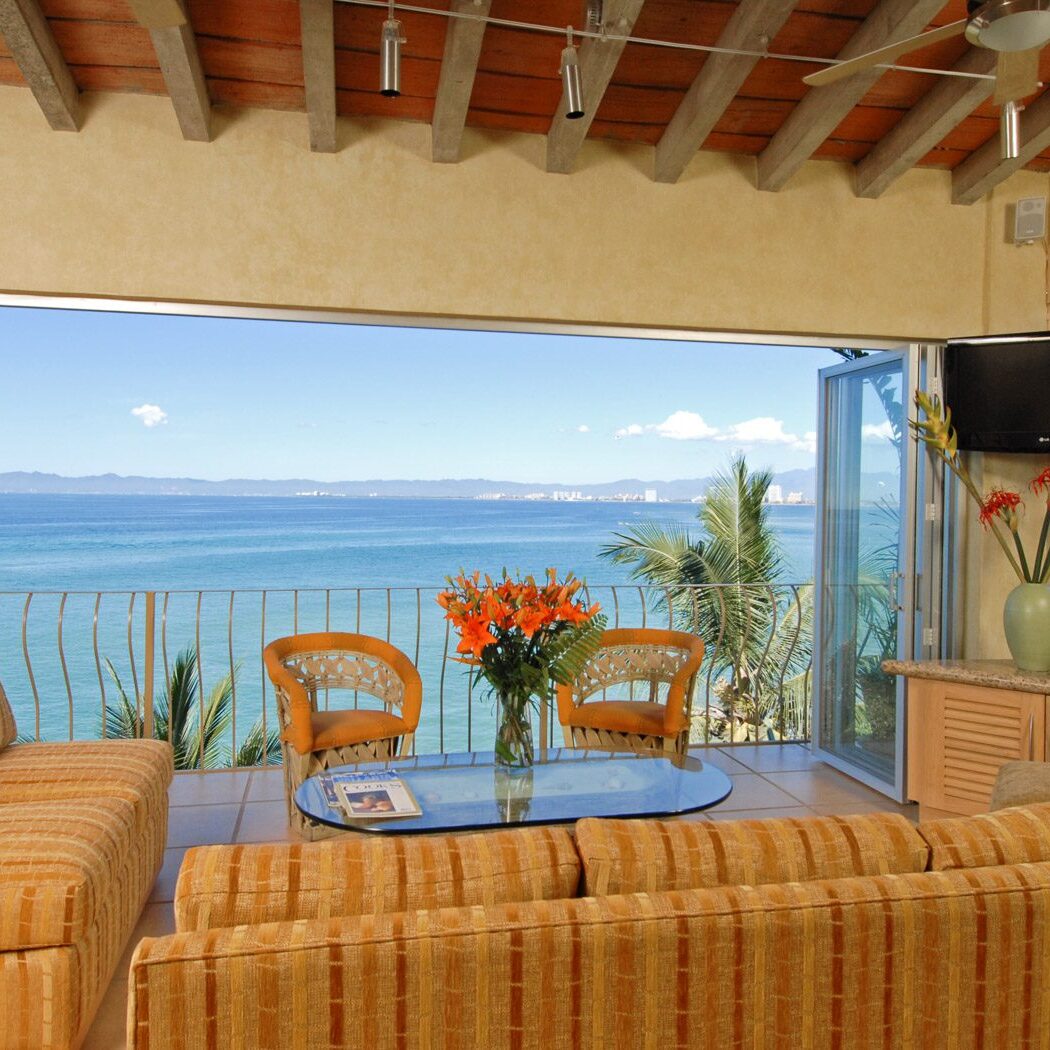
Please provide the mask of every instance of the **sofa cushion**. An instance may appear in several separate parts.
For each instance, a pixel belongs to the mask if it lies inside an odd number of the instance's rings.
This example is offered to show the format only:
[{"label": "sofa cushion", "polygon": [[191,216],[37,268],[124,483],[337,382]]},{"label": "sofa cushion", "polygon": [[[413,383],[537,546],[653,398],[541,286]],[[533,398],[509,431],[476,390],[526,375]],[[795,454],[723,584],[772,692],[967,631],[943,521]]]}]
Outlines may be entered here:
[{"label": "sofa cushion", "polygon": [[1007,809],[971,817],[951,818],[921,823],[917,830],[930,846],[930,870],[943,870],[1046,861],[1050,860],[1050,802],[1026,807]]},{"label": "sofa cushion", "polygon": [[187,852],[180,872],[175,895],[176,929],[184,931],[277,921],[400,912],[449,906],[507,903],[573,897],[577,891],[581,865],[570,834],[563,828],[546,827],[508,830],[469,835],[411,836],[354,835],[312,843],[198,847]]},{"label": "sofa cushion", "polygon": [[724,821],[674,821],[583,819],[576,824],[576,841],[583,863],[586,893],[591,896],[651,891],[696,889],[730,885],[745,885],[924,871],[929,849],[904,817],[897,814],[873,814],[860,816]]},{"label": "sofa cushion", "polygon": [[2,750],[14,741],[17,735],[17,728],[15,719],[2,685],[0,683],[0,750]]},{"label": "sofa cushion", "polygon": [[122,798],[135,804],[143,821],[167,804],[167,790],[173,775],[172,751],[167,743],[150,740],[107,740],[103,741],[18,744],[0,752],[0,805],[26,802],[76,800],[104,797]]},{"label": "sofa cushion", "polygon": [[122,798],[94,798],[86,801],[34,802],[0,806],[0,950],[70,945],[82,940],[101,912],[106,898],[123,896],[124,871],[139,845],[135,804]]}]

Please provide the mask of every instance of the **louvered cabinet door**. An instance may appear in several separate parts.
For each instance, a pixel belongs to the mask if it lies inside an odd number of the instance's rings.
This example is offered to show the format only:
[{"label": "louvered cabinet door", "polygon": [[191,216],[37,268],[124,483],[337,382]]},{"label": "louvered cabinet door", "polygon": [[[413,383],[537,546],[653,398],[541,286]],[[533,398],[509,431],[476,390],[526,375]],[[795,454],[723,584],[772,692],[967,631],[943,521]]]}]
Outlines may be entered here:
[{"label": "louvered cabinet door", "polygon": [[935,811],[969,815],[987,811],[996,775],[1004,762],[1020,759],[1045,760],[1046,697],[1039,694],[914,679],[909,680],[909,796]]}]

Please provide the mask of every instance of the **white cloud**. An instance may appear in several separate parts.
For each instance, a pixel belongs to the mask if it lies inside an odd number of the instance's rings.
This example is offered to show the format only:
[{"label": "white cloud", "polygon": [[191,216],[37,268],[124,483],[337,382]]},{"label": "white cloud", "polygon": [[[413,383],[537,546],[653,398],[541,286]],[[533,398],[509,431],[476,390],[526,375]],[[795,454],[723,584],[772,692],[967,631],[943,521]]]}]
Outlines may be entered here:
[{"label": "white cloud", "polygon": [[578,433],[585,434],[590,433],[590,427],[585,424],[581,424],[576,428]]},{"label": "white cloud", "polygon": [[888,419],[879,424],[865,424],[862,428],[862,439],[870,441],[881,441],[879,440],[891,441],[895,436],[893,426]]},{"label": "white cloud", "polygon": [[166,424],[168,417],[166,412],[161,409],[158,405],[147,403],[141,405],[132,409],[131,414],[140,419],[144,426],[148,428],[152,428],[159,425]]},{"label": "white cloud", "polygon": [[812,454],[816,452],[816,433],[811,431],[801,436],[786,431],[782,420],[771,417],[757,417],[735,423],[724,429],[711,426],[697,413],[678,410],[661,423],[642,425],[634,423],[616,430],[615,437],[621,438],[653,434],[667,439],[689,441],[711,440],[743,446],[766,445],[780,445]]},{"label": "white cloud", "polygon": [[730,426],[725,432],[719,434],[717,440],[749,445],[754,444],[782,444],[793,445],[800,439],[795,435],[785,432],[783,421],[770,417],[757,417]]},{"label": "white cloud", "polygon": [[631,437],[651,433],[672,440],[701,440],[715,438],[719,433],[717,428],[710,426],[699,414],[685,411],[676,411],[669,416],[663,422],[643,426],[635,423],[619,429],[614,433],[617,438]]},{"label": "white cloud", "polygon": [[717,428],[710,426],[699,414],[685,411],[677,411],[672,414],[663,422],[646,428],[662,437],[674,440],[701,440],[715,437],[718,433]]}]

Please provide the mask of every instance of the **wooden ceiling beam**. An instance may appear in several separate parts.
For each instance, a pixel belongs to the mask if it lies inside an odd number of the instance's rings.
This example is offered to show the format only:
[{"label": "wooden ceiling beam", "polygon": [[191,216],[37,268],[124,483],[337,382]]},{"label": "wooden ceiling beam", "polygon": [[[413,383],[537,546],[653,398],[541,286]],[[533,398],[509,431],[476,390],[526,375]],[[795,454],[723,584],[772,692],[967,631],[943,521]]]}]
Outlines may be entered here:
[{"label": "wooden ceiling beam", "polygon": [[479,16],[477,21],[452,17],[448,21],[444,50],[432,124],[432,159],[440,163],[454,163],[459,161],[462,136],[468,112],[483,41],[487,25],[483,20],[490,13],[492,0],[452,0],[450,11]]},{"label": "wooden ceiling beam", "polygon": [[[580,48],[579,61],[585,111],[582,117],[570,120],[564,115],[564,99],[561,99],[547,135],[547,172],[568,174],[572,171],[577,157],[626,46],[626,41],[588,37]],[[605,0],[603,17],[608,31],[623,36],[631,34],[645,0]]]},{"label": "wooden ceiling beam", "polygon": [[1002,160],[1000,138],[998,133],[952,171],[952,202],[958,204],[974,204],[1012,174],[1025,166],[1050,146],[1050,92],[1046,92],[1027,107],[1021,114],[1021,153],[1016,159]]},{"label": "wooden ceiling beam", "polygon": [[192,27],[186,23],[182,25],[150,30],[151,36],[163,76],[184,138],[193,141],[210,141],[211,105]]},{"label": "wooden ceiling beam", "polygon": [[[656,181],[668,183],[676,182],[716,125],[760,59],[752,56],[712,53],[707,56],[701,69],[657,145],[654,176]],[[717,47],[745,50],[764,50],[789,17],[799,0],[742,0],[717,42]]]},{"label": "wooden ceiling beam", "polygon": [[186,12],[181,0],[128,0],[129,4],[135,17],[139,24],[148,29],[170,28],[185,24],[188,20]]},{"label": "wooden ceiling beam", "polygon": [[[996,83],[992,80],[977,80],[945,76],[940,80],[856,166],[854,187],[857,196],[874,199],[878,197],[898,178],[912,168],[992,94]],[[959,72],[987,74],[996,72],[997,56],[995,52],[980,48],[971,48],[953,68]]]},{"label": "wooden ceiling beam", "polygon": [[0,31],[14,60],[33,93],[49,124],[55,130],[78,131],[82,121],[78,90],[37,0],[0,0]]},{"label": "wooden ceiling beam", "polygon": [[[779,191],[824,142],[885,71],[876,67],[869,72],[857,74],[827,86],[809,90],[758,158],[756,184],[760,190]],[[881,0],[839,54],[840,59],[852,58],[923,31],[944,6],[944,0]]]},{"label": "wooden ceiling beam", "polygon": [[305,95],[311,151],[336,153],[336,87],[334,21],[334,0],[300,0],[300,17]]}]

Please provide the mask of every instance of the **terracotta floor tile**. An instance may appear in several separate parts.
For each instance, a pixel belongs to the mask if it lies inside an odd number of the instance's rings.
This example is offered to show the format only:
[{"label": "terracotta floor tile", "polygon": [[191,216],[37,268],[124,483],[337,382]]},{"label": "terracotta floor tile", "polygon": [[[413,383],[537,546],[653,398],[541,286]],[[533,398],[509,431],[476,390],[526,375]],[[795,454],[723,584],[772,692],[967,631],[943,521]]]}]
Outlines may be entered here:
[{"label": "terracotta floor tile", "polygon": [[197,773],[189,772],[177,773],[169,791],[169,800],[172,807],[220,804],[239,804],[244,801],[245,794],[251,775],[249,771],[229,771],[225,772]]},{"label": "terracotta floor tile", "polygon": [[728,774],[743,774],[749,772],[748,768],[737,761],[733,754],[732,748],[702,747],[700,748],[690,748],[690,754],[704,762],[710,764]]},{"label": "terracotta floor tile", "polygon": [[174,807],[169,812],[168,848],[232,842],[237,820],[241,809],[240,805],[209,804],[209,805]]},{"label": "terracotta floor tile", "polygon": [[285,795],[283,771],[279,770],[260,770],[253,772],[244,801],[249,802],[275,801],[284,799]]},{"label": "terracotta floor tile", "polygon": [[862,802],[880,804],[884,797],[859,782],[829,768],[806,771],[784,772],[771,772],[764,775],[766,779],[804,804],[810,806]]},{"label": "terracotta floor tile", "polygon": [[710,819],[719,821],[753,819],[794,818],[803,818],[813,816],[813,811],[806,807],[798,806],[792,807],[731,811],[722,811],[718,810],[710,811]]},{"label": "terracotta floor tile", "polygon": [[298,834],[289,826],[286,805],[283,801],[245,803],[236,838],[237,843],[296,841],[300,841]]},{"label": "terracotta floor tile", "polygon": [[809,748],[802,745],[789,744],[785,745],[742,745],[727,749],[736,761],[752,771],[761,773],[785,771],[801,771],[815,769],[830,769],[827,765],[813,756]]},{"label": "terracotta floor tile", "polygon": [[800,803],[789,794],[757,774],[743,774],[731,777],[733,784],[733,791],[727,799],[711,809],[709,813],[770,808],[797,808]]},{"label": "terracotta floor tile", "polygon": [[179,870],[188,847],[177,847],[166,850],[162,867],[153,888],[150,901],[152,903],[173,901],[175,887]]}]

